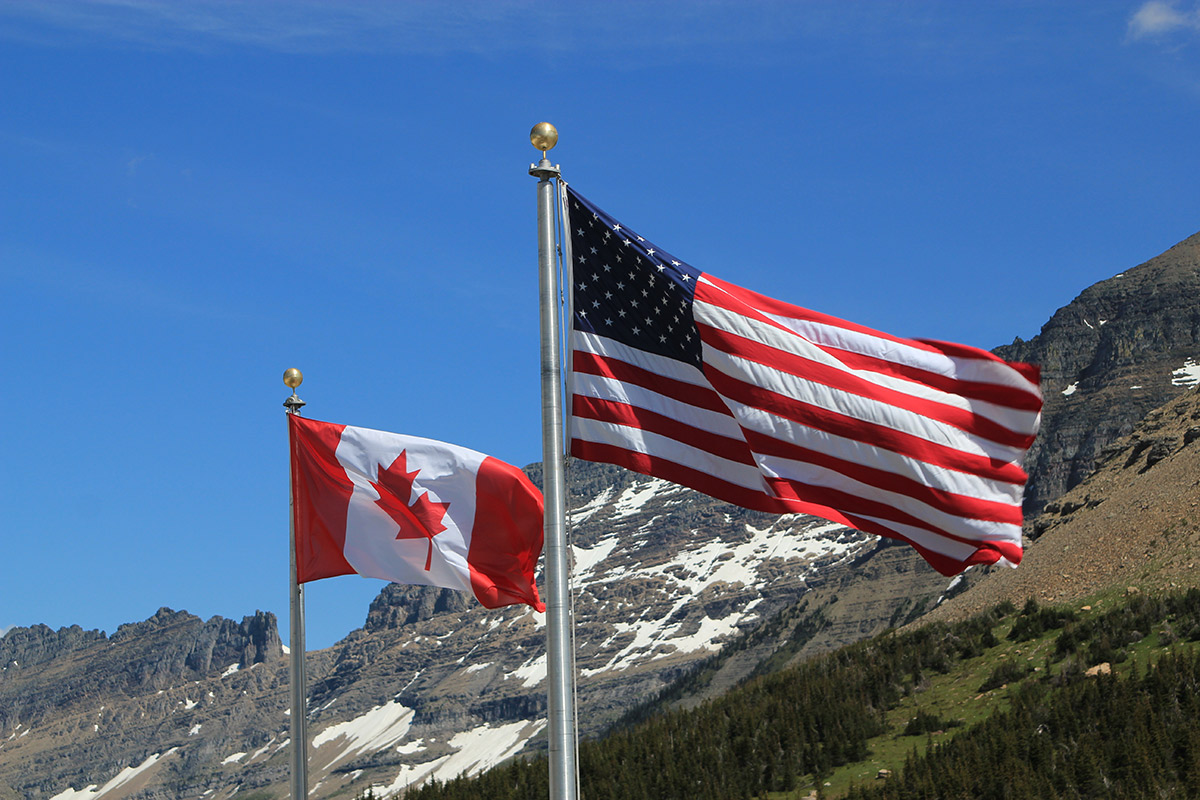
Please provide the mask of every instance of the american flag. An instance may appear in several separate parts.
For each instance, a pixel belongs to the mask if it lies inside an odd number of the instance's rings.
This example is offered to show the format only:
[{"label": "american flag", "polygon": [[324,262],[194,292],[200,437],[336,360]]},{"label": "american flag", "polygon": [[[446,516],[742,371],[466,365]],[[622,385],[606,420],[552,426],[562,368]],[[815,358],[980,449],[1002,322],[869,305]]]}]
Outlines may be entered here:
[{"label": "american flag", "polygon": [[1020,464],[1037,431],[1042,403],[1037,366],[1004,361],[983,350],[955,344],[899,338],[766,297],[715,278],[679,260],[614,219],[563,184],[571,284],[571,452],[576,458],[613,464],[677,483],[739,506],[770,512],[813,514],[863,531],[909,542],[940,572],[951,576],[974,564],[1021,561],[1022,491],[1027,477]]}]

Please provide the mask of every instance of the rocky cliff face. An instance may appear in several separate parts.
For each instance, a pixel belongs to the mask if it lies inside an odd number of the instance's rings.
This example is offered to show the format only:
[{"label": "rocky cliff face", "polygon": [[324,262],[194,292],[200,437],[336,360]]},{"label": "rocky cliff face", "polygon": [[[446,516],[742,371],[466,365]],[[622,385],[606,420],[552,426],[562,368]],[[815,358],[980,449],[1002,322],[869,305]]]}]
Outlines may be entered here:
[{"label": "rocky cliff face", "polygon": [[[1070,549],[1108,547],[1106,558],[1130,576],[1190,574],[1200,557],[1162,544],[1196,541],[1196,448],[1200,446],[1200,410],[1170,406],[1127,439],[1139,419],[1200,380],[1200,234],[1149,262],[1088,289],[1051,319],[1036,339],[999,349],[1003,357],[1042,363],[1046,404],[1043,428],[1029,460],[1028,507],[1046,510],[1030,530],[1042,534],[1018,571],[977,570],[951,582],[929,569],[912,550],[809,517],[761,515],[607,465],[572,463],[568,491],[580,729],[590,736],[705,663],[710,678],[670,692],[669,701],[686,705],[721,692],[749,675],[909,622],[937,606],[936,616],[994,592],[1042,592],[1051,600],[1098,570]],[[238,623],[163,609],[149,619],[107,634],[75,628],[16,628],[0,639],[0,800],[145,800],[286,795],[289,745],[287,671],[273,615],[259,613]],[[465,595],[436,589],[390,585],[372,602],[363,627],[329,650],[309,653],[312,797],[395,793],[410,783],[475,771],[542,746],[546,699],[545,619],[524,607],[484,610]],[[1140,518],[1159,519],[1131,549],[1121,549]],[[1105,476],[1067,492],[1103,461]]]},{"label": "rocky cliff face", "polygon": [[1041,431],[1025,463],[1030,476],[1025,497],[1026,516],[1033,517],[1050,502],[1089,476],[1106,446],[1128,433],[1150,411],[1200,381],[1200,234],[1196,234],[1155,258],[1089,288],[1055,314],[1032,340],[998,348],[995,352],[1005,358],[1041,364],[1045,402]]},{"label": "rocky cliff face", "polygon": [[[238,623],[217,616],[205,622],[190,614],[164,608],[144,622],[121,626],[113,635],[71,627],[53,631],[45,626],[12,629],[0,642],[0,797],[48,798],[69,787],[99,786],[125,769],[172,748],[188,748],[174,767],[203,756],[205,749],[223,741],[254,742],[259,735],[259,719],[265,708],[281,715],[286,701],[286,676],[280,672],[282,650],[273,614],[259,612]],[[164,770],[159,784],[165,788],[176,775]],[[83,774],[96,777],[80,784]]]}]

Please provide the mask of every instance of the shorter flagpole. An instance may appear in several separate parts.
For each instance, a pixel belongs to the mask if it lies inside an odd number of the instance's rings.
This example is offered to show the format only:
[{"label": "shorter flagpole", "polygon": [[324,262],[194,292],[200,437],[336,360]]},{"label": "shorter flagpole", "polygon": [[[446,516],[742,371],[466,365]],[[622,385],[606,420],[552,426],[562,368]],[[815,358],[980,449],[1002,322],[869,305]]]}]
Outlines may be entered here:
[{"label": "shorter flagpole", "polygon": [[[305,650],[305,631],[303,586],[298,581],[295,539],[294,493],[289,468],[289,486],[290,614],[290,674],[291,706],[290,720],[291,756],[291,800],[306,800],[308,792],[307,759],[307,686]],[[300,369],[290,368],[285,371],[283,378],[285,385],[292,389],[292,395],[283,403],[288,415],[297,414],[306,403],[298,397],[295,390],[304,381]]]}]

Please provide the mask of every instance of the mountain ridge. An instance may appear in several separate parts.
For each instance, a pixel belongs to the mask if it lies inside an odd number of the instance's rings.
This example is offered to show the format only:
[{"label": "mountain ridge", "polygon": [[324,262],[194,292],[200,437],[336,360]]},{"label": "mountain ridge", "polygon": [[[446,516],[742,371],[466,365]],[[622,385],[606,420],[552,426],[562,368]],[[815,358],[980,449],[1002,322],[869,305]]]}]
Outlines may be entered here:
[{"label": "mountain ridge", "polygon": [[[1021,570],[974,569],[954,581],[934,573],[911,548],[807,517],[759,515],[610,465],[570,462],[568,496],[581,731],[596,737],[645,698],[668,691],[679,678],[708,677],[668,699],[678,706],[697,705],[746,679],[907,623],[934,620],[987,597],[998,586],[1077,599],[1080,592],[1052,556],[1087,544],[1119,505],[1117,492],[1175,491],[1195,500],[1195,484],[1182,484],[1200,447],[1192,430],[1195,409],[1163,403],[1200,398],[1187,390],[1200,380],[1200,323],[1200,233],[1142,265],[1090,287],[1056,313],[1035,339],[997,349],[1004,357],[1045,361],[1046,424],[1029,466],[1041,515],[1029,517],[1030,544]],[[273,616],[257,614],[237,622],[162,609],[146,621],[122,625],[111,635],[70,626],[55,632],[45,626],[13,629],[0,642],[0,800],[106,800],[228,796],[254,791],[277,797],[287,784],[287,667]],[[544,620],[523,607],[484,610],[456,592],[386,584],[367,610],[364,625],[328,649],[309,652],[313,797],[349,796],[370,787],[386,793],[421,780],[474,772],[544,745]],[[1125,553],[1129,571],[1156,564],[1169,548]],[[1163,541],[1193,541],[1191,520]],[[1182,580],[1190,580],[1189,559],[1168,560]],[[1133,417],[1160,397],[1144,428]],[[1108,484],[1083,482],[1098,463]],[[539,464],[526,469],[538,482]]]}]

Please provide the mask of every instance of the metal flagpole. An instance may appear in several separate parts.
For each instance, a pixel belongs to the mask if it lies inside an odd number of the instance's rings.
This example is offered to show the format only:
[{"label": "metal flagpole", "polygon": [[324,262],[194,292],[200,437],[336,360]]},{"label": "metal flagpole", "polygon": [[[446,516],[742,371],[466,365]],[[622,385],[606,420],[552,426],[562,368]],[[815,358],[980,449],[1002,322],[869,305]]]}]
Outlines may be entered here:
[{"label": "metal flagpole", "polygon": [[543,452],[544,537],[545,543],[548,667],[547,672],[550,772],[549,778],[550,800],[575,800],[577,795],[576,776],[576,734],[574,700],[574,660],[571,645],[571,617],[569,599],[569,577],[565,528],[565,495],[559,303],[560,292],[555,260],[554,209],[554,180],[560,176],[560,170],[547,159],[546,152],[555,146],[559,135],[553,125],[544,122],[535,125],[530,134],[531,143],[543,153],[540,162],[530,167],[529,173],[538,178],[538,232]]},{"label": "metal flagpole", "polygon": [[[308,792],[307,765],[307,682],[305,662],[305,631],[303,586],[297,580],[297,570],[295,538],[294,491],[289,478],[290,605],[290,678],[291,700],[290,728],[291,744],[291,800],[306,800]],[[283,404],[289,414],[299,414],[301,409],[306,403],[298,397],[295,390],[303,381],[301,370],[290,368],[285,371],[283,378],[285,385],[292,389],[292,394]]]}]

